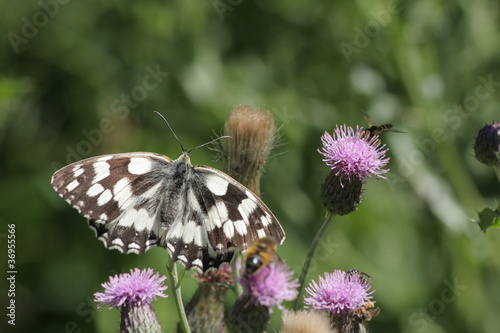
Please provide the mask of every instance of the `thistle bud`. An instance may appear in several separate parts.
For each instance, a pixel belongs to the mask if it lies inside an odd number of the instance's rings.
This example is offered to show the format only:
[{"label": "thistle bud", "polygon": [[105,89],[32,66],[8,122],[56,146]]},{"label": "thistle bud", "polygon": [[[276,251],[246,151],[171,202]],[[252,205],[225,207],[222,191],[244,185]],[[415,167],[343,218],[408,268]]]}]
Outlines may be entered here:
[{"label": "thistle bud", "polygon": [[212,270],[202,274],[198,273],[193,276],[199,280],[198,288],[195,293],[186,306],[186,314],[189,325],[194,332],[218,332],[226,332],[224,325],[224,310],[225,298],[228,287],[233,283],[232,278],[231,265],[223,265],[217,270]]},{"label": "thistle bud", "polygon": [[358,178],[354,178],[342,181],[341,177],[337,175],[333,169],[327,176],[321,186],[320,198],[323,205],[329,213],[337,215],[346,215],[356,210],[362,199],[362,180]]},{"label": "thistle bud", "polygon": [[475,155],[478,161],[488,166],[496,166],[500,165],[500,123],[493,123],[485,126],[479,130],[474,146]]}]

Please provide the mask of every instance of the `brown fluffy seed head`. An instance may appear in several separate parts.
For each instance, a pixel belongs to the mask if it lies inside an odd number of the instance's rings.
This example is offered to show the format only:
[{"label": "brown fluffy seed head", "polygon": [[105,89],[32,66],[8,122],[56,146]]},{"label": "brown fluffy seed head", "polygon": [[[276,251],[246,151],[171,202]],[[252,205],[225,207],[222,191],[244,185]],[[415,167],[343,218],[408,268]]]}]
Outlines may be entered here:
[{"label": "brown fluffy seed head", "polygon": [[272,115],[269,111],[265,111],[260,109],[253,110],[248,106],[244,105],[236,108],[231,114],[224,127],[224,134],[232,138],[221,141],[220,157],[223,162],[225,172],[246,186],[256,194],[259,195],[260,189],[260,178],[265,164],[273,147],[276,129]]},{"label": "brown fluffy seed head", "polygon": [[314,311],[305,311],[291,312],[285,311],[282,316],[283,326],[281,333],[338,333],[338,330],[333,328],[331,324],[330,319],[326,313],[322,313]]}]

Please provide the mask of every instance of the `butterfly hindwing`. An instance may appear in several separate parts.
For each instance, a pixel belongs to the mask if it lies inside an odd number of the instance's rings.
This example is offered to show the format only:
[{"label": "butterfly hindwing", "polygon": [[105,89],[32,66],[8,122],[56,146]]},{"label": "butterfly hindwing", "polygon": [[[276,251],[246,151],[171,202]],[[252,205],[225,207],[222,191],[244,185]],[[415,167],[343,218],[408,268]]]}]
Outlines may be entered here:
[{"label": "butterfly hindwing", "polygon": [[284,232],[278,221],[264,203],[255,194],[238,182],[224,173],[216,169],[205,166],[196,166],[197,174],[203,177],[205,181],[205,191],[200,185],[201,192],[199,196],[203,201],[208,213],[206,226],[209,230],[209,241],[212,247],[225,249],[236,246],[242,248],[246,248],[254,241],[267,235],[272,235],[278,239],[280,244],[284,239]]}]

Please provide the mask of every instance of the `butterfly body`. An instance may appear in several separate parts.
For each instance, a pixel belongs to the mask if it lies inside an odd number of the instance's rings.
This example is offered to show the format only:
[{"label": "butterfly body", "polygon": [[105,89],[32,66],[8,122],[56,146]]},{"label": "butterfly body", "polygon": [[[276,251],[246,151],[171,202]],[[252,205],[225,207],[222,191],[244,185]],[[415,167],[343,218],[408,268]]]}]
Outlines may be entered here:
[{"label": "butterfly body", "polygon": [[274,215],[258,197],[241,184],[226,174],[216,169],[200,165],[192,166],[188,153],[184,151],[175,161],[161,154],[137,152],[99,156],[71,164],[55,172],[52,178],[52,185],[58,194],[88,219],[88,224],[108,249],[116,249],[124,253],[142,253],[155,246],[165,247],[176,262],[180,262],[188,269],[207,270],[231,259],[234,248],[244,249],[256,239],[270,235],[283,242],[284,232]]}]

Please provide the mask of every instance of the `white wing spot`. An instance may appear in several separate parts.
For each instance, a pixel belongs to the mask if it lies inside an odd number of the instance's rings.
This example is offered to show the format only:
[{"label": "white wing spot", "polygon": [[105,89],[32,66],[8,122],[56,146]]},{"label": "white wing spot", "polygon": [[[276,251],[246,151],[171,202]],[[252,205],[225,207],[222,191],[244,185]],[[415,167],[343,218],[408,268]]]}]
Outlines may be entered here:
[{"label": "white wing spot", "polygon": [[138,252],[140,249],[140,245],[136,243],[132,243],[128,244],[129,251],[137,250]]},{"label": "white wing spot", "polygon": [[115,238],[117,239],[113,239],[112,244],[115,246],[119,246],[117,247],[122,248],[124,245],[123,241],[119,238]]},{"label": "white wing spot", "polygon": [[100,215],[99,219],[103,221],[107,221],[108,219],[108,218],[107,214],[104,213]]},{"label": "white wing spot", "polygon": [[93,185],[87,190],[87,195],[91,197],[95,197],[96,196],[102,192],[104,191],[104,187],[101,184],[97,183]]},{"label": "white wing spot", "polygon": [[114,200],[118,202],[118,206],[121,207],[125,207],[127,201],[132,200],[133,196],[131,188],[129,182],[130,182],[128,178],[122,178],[114,185],[113,190]]},{"label": "white wing spot", "polygon": [[246,235],[247,231],[247,228],[245,222],[246,221],[240,220],[234,222],[234,226],[239,235]]},{"label": "white wing spot", "polygon": [[112,198],[112,194],[110,190],[108,189],[107,189],[98,197],[97,202],[98,205],[101,206],[109,202]]},{"label": "white wing spot", "polygon": [[68,191],[72,191],[80,184],[78,180],[74,179],[76,180],[74,180],[66,186],[66,188]]},{"label": "white wing spot", "polygon": [[152,198],[156,195],[157,195],[157,193],[162,184],[163,183],[159,182],[157,184],[153,186],[145,192],[140,195],[141,198],[151,199]]},{"label": "white wing spot", "polygon": [[172,253],[176,252],[175,251],[175,248],[171,243],[167,243],[168,250]]},{"label": "white wing spot", "polygon": [[204,225],[207,231],[211,231],[216,228],[220,228],[224,222],[228,220],[228,211],[226,206],[224,202],[220,201],[216,201],[215,205],[210,208],[208,212],[208,218]]},{"label": "white wing spot", "polygon": [[177,258],[177,260],[181,261],[185,263],[188,263],[188,261],[186,257],[187,256],[181,255],[180,254]]},{"label": "white wing spot", "polygon": [[195,230],[194,239],[194,244],[199,247],[201,247],[205,245],[203,239],[203,235],[202,230],[200,225],[198,225]]},{"label": "white wing spot", "polygon": [[150,218],[148,213],[146,209],[141,209],[137,210],[132,208],[128,208],[120,218],[118,225],[121,227],[127,227],[125,228],[133,227],[137,232],[142,231],[147,228],[151,228],[154,220]]},{"label": "white wing spot", "polygon": [[82,168],[75,168],[73,169],[74,177],[76,178],[80,176],[82,173],[83,175],[84,169]]},{"label": "white wing spot", "polygon": [[148,249],[154,246],[156,246],[156,240],[153,239],[151,240],[146,241],[145,245],[146,247],[146,249]]},{"label": "white wing spot", "polygon": [[261,217],[261,223],[265,226],[266,226],[270,225],[272,220],[270,216],[267,214],[262,216]]},{"label": "white wing spot", "polygon": [[195,259],[192,263],[192,265],[200,268],[200,270],[203,266],[203,264],[201,260],[199,259]]},{"label": "white wing spot", "polygon": [[187,244],[191,243],[194,241],[196,233],[200,232],[199,228],[197,228],[196,222],[192,221],[190,221],[184,225],[182,233],[183,233],[182,238],[183,242]]},{"label": "white wing spot", "polygon": [[233,222],[229,220],[230,221],[225,222],[223,226],[223,230],[226,237],[227,238],[232,238],[234,235],[234,227]]},{"label": "white wing spot", "polygon": [[257,204],[253,199],[249,198],[242,200],[238,207],[238,210],[243,217],[246,217],[250,215],[256,209],[257,205]]},{"label": "white wing spot", "polygon": [[212,176],[207,176],[206,181],[206,185],[210,191],[216,195],[221,196],[226,194],[228,188],[229,182],[224,179],[220,177],[215,175],[210,175]]},{"label": "white wing spot", "polygon": [[106,178],[110,175],[110,164],[104,161],[94,162],[93,165],[95,175],[94,179],[92,181],[93,184],[98,182]]},{"label": "white wing spot", "polygon": [[183,227],[182,223],[177,221],[171,225],[171,226],[168,232],[167,238],[180,238],[182,237]]},{"label": "white wing spot", "polygon": [[265,230],[263,229],[259,229],[258,228],[257,233],[258,238],[263,238],[267,236]]},{"label": "white wing spot", "polygon": [[132,157],[128,165],[128,171],[132,174],[137,175],[141,175],[151,171],[152,167],[152,164],[150,159],[139,157]]},{"label": "white wing spot", "polygon": [[99,158],[98,157],[98,161],[102,161],[103,162],[111,159],[114,157],[111,155],[107,155],[103,156]]},{"label": "white wing spot", "polygon": [[149,215],[147,210],[143,208],[138,210],[137,210],[134,217],[133,225],[136,231],[141,231],[151,229],[153,225],[154,221]]},{"label": "white wing spot", "polygon": [[142,253],[138,250],[133,248],[128,248],[127,253],[126,251],[127,255],[129,253],[140,254]]}]

